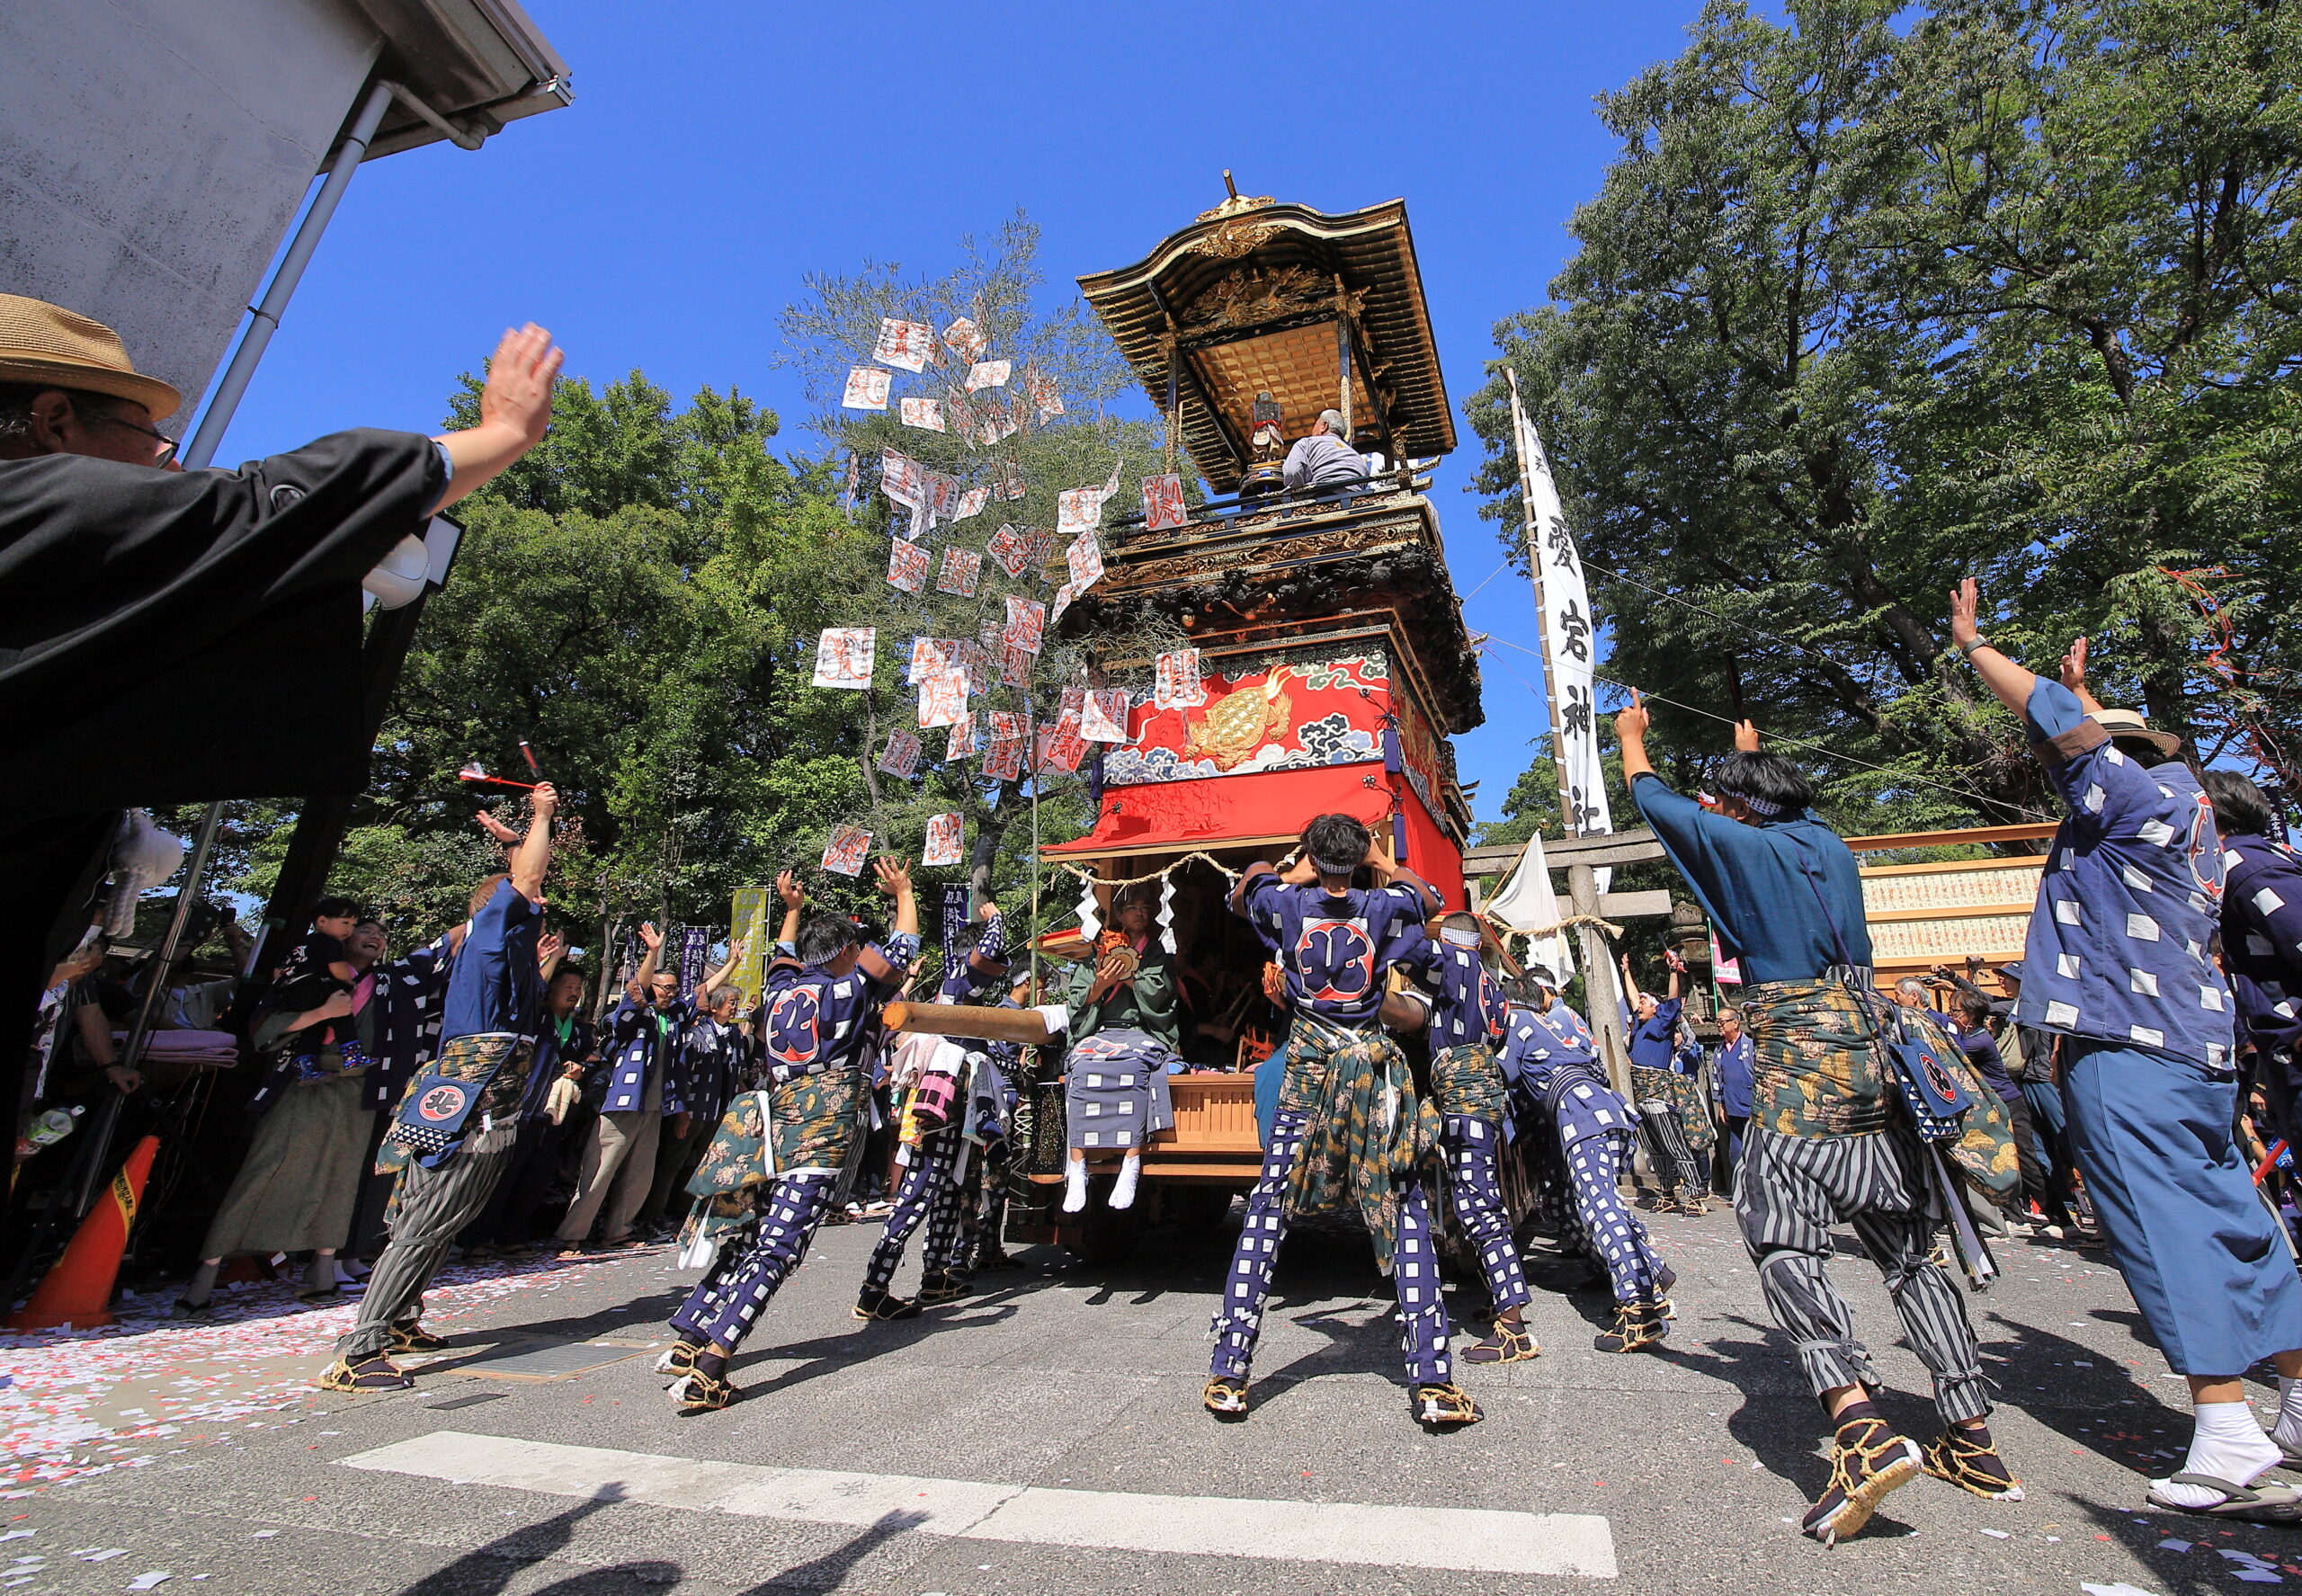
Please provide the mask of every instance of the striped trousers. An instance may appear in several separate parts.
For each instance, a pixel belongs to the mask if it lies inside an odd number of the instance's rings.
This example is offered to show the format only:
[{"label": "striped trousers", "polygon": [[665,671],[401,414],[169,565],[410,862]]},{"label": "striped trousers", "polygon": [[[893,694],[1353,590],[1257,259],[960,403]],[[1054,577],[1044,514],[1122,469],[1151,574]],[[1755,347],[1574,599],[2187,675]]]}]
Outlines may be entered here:
[{"label": "striped trousers", "polygon": [[338,1355],[353,1363],[383,1351],[394,1324],[416,1323],[422,1311],[423,1296],[460,1232],[483,1211],[514,1156],[516,1127],[506,1124],[476,1137],[435,1169],[412,1161],[402,1169],[395,1194],[396,1208],[389,1221],[390,1242],[375,1264],[354,1326],[335,1344]]},{"label": "striped trousers", "polygon": [[1827,1277],[1833,1223],[1849,1223],[1885,1279],[1912,1348],[1932,1375],[1934,1401],[1946,1424],[1984,1417],[1992,1407],[1976,1340],[1956,1283],[1931,1257],[1934,1233],[1920,1142],[1905,1129],[1808,1138],[1781,1135],[1753,1126],[1736,1182],[1735,1210],[1745,1244],[1759,1270],[1763,1295],[1779,1325],[1790,1336],[1815,1393],[1857,1384],[1874,1388],[1881,1384],[1866,1349],[1854,1336],[1851,1313]]}]

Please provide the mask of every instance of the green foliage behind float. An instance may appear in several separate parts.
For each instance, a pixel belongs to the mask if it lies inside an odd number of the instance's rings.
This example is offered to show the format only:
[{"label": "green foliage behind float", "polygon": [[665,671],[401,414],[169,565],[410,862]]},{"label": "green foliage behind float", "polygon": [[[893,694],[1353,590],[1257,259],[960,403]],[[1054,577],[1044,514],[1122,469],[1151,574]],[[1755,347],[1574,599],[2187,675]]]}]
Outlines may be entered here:
[{"label": "green foliage behind float", "polygon": [[[1686,51],[1600,101],[1600,115],[1623,144],[1599,192],[1569,222],[1578,247],[1543,304],[1497,326],[1553,459],[1613,645],[1604,673],[1686,706],[1652,703],[1666,744],[1719,750],[1736,702],[1815,767],[1834,815],[1860,831],[2017,820],[2050,809],[2018,733],[1948,650],[1945,591],[1965,574],[1983,580],[1994,638],[2045,671],[2076,634],[2095,639],[2098,690],[2243,765],[2264,750],[2233,717],[2244,709],[2273,745],[2302,751],[2302,660],[2292,620],[2302,586],[2298,208],[2302,201],[2302,13],[2215,0],[2119,0],[2093,5],[1948,0],[1922,13],[1887,4],[1814,0],[1778,26],[1731,4],[1706,7]],[[1508,547],[1522,549],[1506,391],[1498,375],[1468,406],[1490,456],[1479,480]],[[2202,569],[2232,632],[2223,675],[2200,609],[2163,571]]]}]

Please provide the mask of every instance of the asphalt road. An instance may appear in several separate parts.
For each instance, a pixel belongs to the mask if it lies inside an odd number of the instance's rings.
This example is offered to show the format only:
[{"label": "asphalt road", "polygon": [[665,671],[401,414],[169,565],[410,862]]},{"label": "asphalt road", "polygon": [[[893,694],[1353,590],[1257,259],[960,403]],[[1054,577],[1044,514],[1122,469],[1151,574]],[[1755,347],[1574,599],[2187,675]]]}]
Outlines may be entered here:
[{"label": "asphalt road", "polygon": [[[1822,1427],[1724,1213],[1652,1221],[1682,1279],[1675,1335],[1662,1356],[1605,1357],[1589,1346],[1607,1305],[1571,1271],[1534,1260],[1539,1360],[1463,1376],[1489,1416],[1467,1432],[1427,1437],[1408,1421],[1382,1288],[1361,1243],[1291,1238],[1268,1320],[1250,1419],[1222,1426],[1200,1411],[1208,1324],[1231,1234],[1154,1232],[1126,1266],[1100,1271],[1040,1248],[973,1298],[906,1324],[861,1325],[847,1314],[876,1226],[828,1228],[737,1364],[745,1398],[722,1414],[677,1418],[649,1365],[685,1281],[666,1249],[453,1290],[433,1321],[453,1342],[411,1392],[354,1400],[291,1383],[340,1312],[20,1351],[20,1369],[64,1355],[67,1372],[38,1386],[52,1403],[98,1351],[113,1365],[66,1450],[94,1471],[17,1488],[1,1506],[0,1592],[401,1592],[403,1596],[820,1590],[883,1593],[1410,1592],[2056,1592],[2123,1583],[2155,1596],[2302,1580],[2302,1530],[2217,1528],[2142,1506],[2145,1473],[2164,1473],[2187,1427],[2180,1384],[2138,1336],[2133,1307],[2102,1254],[2039,1241],[2007,1246],[2008,1281],[1970,1304],[2003,1396],[1996,1431],[2030,1497],[1990,1504],[1927,1479],[1904,1489],[1856,1541],[1828,1550],[1798,1538],[1794,1522],[1823,1476]],[[1915,1435],[1932,1432],[1924,1380],[1871,1269],[1846,1239],[1837,1272],[1893,1390],[1886,1408]],[[146,1343],[176,1361],[121,1372]]]}]

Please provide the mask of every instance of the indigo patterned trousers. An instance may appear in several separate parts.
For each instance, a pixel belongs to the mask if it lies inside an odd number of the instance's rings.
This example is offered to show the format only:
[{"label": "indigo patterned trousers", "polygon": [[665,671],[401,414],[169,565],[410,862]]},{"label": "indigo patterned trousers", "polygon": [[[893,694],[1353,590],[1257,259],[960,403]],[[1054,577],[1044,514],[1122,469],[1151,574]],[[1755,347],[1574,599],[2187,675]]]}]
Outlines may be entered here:
[{"label": "indigo patterned trousers", "polygon": [[[1289,1175],[1302,1144],[1307,1116],[1283,1111],[1277,1117],[1258,1180],[1250,1193],[1242,1233],[1226,1280],[1224,1299],[1212,1325],[1216,1345],[1210,1367],[1213,1375],[1246,1378],[1257,1341],[1273,1267],[1285,1228],[1285,1196]],[[1397,1296],[1407,1378],[1415,1386],[1446,1383],[1451,1379],[1449,1332],[1428,1199],[1419,1179],[1399,1187],[1397,1235],[1392,1275]]]},{"label": "indigo patterned trousers", "polygon": [[1631,1143],[1629,1134],[1618,1131],[1584,1137],[1560,1148],[1566,1184],[1566,1201],[1553,1213],[1564,1247],[1597,1262],[1607,1273],[1611,1291],[1619,1304],[1655,1302],[1664,1295],[1658,1282],[1658,1262],[1645,1225],[1623,1204],[1619,1185],[1620,1160]]},{"label": "indigo patterned trousers", "polygon": [[739,1251],[728,1246],[669,1324],[684,1340],[736,1350],[781,1284],[799,1264],[829,1206],[841,1174],[835,1171],[815,1171],[778,1177],[763,1195],[760,1222],[750,1245]]},{"label": "indigo patterned trousers", "polygon": [[870,1256],[864,1284],[866,1292],[886,1292],[898,1269],[911,1236],[923,1219],[927,1223],[924,1266],[930,1272],[954,1270],[962,1218],[960,1182],[953,1177],[955,1161],[962,1144],[959,1130],[955,1127],[923,1136],[903,1171],[881,1239]]},{"label": "indigo patterned trousers", "polygon": [[1525,1306],[1531,1297],[1502,1196],[1497,1161],[1503,1138],[1501,1127],[1492,1119],[1450,1114],[1443,1124],[1452,1204],[1457,1220],[1476,1248],[1495,1313]]}]

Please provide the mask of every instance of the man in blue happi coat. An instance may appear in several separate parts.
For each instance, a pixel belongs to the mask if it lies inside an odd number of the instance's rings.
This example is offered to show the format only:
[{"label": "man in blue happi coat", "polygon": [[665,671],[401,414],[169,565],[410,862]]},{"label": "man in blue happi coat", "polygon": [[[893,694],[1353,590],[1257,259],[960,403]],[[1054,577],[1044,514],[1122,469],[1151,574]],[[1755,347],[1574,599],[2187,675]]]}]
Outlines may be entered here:
[{"label": "man in blue happi coat", "polygon": [[[2232,993],[2208,952],[2222,911],[2226,869],[2210,803],[2171,734],[2153,730],[2136,711],[2104,708],[2086,685],[2087,640],[2074,641],[2055,681],[2033,675],[1977,632],[1977,584],[1968,578],[1951,597],[1951,638],[2000,701],[2022,718],[2034,752],[2068,807],[2046,864],[2025,946],[2019,1019],[2060,1037],[2072,1146],[2115,1262],[2169,1364],[2190,1383],[2196,1426],[2183,1467],[2150,1487],[2152,1503],[2189,1512],[2286,1523],[2302,1517],[2302,1493],[2262,1480],[2302,1449],[2302,1284],[2272,1215],[2260,1203],[2233,1134],[2237,1086]],[[2273,1432],[2266,1435],[2245,1400],[2243,1376],[2267,1357],[2280,1376],[2281,1403]]]}]

